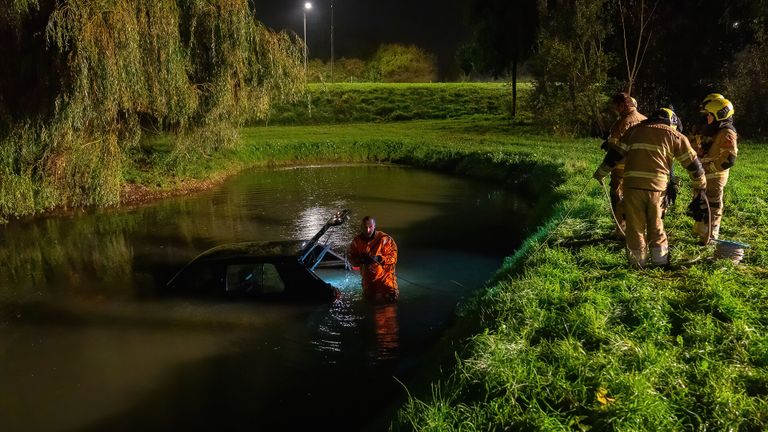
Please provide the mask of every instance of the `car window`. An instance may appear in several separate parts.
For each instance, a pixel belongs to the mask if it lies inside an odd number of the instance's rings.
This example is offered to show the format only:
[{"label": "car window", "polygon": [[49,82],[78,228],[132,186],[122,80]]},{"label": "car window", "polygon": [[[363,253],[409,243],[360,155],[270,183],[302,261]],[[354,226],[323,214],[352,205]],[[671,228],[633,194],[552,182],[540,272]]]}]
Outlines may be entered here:
[{"label": "car window", "polygon": [[277,293],[281,292],[285,290],[285,285],[276,268],[274,264],[263,264],[263,275],[262,282],[263,280],[262,291],[264,293]]},{"label": "car window", "polygon": [[215,292],[221,289],[224,279],[223,269],[221,266],[209,265],[197,265],[185,271],[181,276],[177,284],[189,292],[195,292],[199,293],[206,292]]},{"label": "car window", "polygon": [[265,294],[282,292],[285,288],[284,283],[274,265],[269,263],[263,264],[236,264],[227,266],[227,272],[226,291],[232,293],[255,294]]}]

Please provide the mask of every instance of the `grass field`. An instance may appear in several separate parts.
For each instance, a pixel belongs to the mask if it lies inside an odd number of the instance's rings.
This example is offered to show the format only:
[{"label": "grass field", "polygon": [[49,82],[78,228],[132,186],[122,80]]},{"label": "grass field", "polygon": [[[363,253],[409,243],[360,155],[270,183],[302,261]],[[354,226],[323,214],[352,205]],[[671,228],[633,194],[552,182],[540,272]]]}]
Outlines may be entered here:
[{"label": "grass field", "polygon": [[[336,124],[256,127],[241,130],[241,146],[204,157],[177,155],[167,150],[163,138],[147,141],[124,176],[128,181],[161,190],[177,188],[183,182],[222,177],[249,166],[348,161],[382,161],[403,163],[492,180],[538,195],[541,224],[521,248],[504,262],[487,289],[463,306],[461,320],[471,323],[476,332],[456,356],[456,364],[430,385],[409,387],[412,397],[400,410],[393,428],[436,431],[513,430],[765,430],[768,426],[768,243],[768,144],[744,141],[726,190],[722,237],[751,244],[742,266],[710,259],[713,247],[699,248],[691,231],[692,221],[683,215],[688,196],[685,180],[679,202],[665,220],[672,250],[672,266],[668,269],[631,270],[627,267],[622,244],[611,238],[612,224],[604,191],[590,176],[602,157],[598,139],[563,139],[539,134],[523,121],[513,122],[500,111],[458,113],[464,108],[445,107],[442,114],[419,120],[384,122],[395,118],[366,119],[367,123],[354,123],[356,114],[323,120]],[[338,86],[339,93],[350,87],[364,105],[382,106],[426,86]],[[468,87],[470,94],[488,90],[492,100],[505,87]],[[378,90],[391,92],[373,102],[363,102],[364,94]],[[435,86],[441,94],[460,85]],[[322,122],[317,107],[312,121]],[[289,123],[302,124],[299,113]]]}]

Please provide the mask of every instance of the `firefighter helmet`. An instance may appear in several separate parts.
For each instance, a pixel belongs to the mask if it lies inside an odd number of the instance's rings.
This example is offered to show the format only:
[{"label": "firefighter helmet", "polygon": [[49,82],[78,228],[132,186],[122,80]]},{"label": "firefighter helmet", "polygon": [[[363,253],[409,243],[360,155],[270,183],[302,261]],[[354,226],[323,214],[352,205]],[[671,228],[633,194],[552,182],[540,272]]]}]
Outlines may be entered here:
[{"label": "firefighter helmet", "polygon": [[722,94],[716,93],[711,93],[706,96],[705,97],[702,102],[702,106],[704,106],[709,102],[716,99],[725,99],[725,98]]},{"label": "firefighter helmet", "polygon": [[671,108],[663,107],[656,110],[652,115],[652,119],[661,121],[662,123],[667,125],[677,130],[682,131],[682,124],[678,117]]},{"label": "firefighter helmet", "polygon": [[704,97],[704,98],[699,106],[699,109],[701,113],[706,114],[706,112],[703,108],[707,105],[706,104],[714,100],[725,99],[723,95],[718,93],[711,93]]},{"label": "firefighter helmet", "polygon": [[704,105],[704,112],[714,115],[715,120],[720,121],[725,120],[733,116],[734,112],[734,108],[732,103],[728,100],[724,98],[719,99],[714,99],[710,101]]}]

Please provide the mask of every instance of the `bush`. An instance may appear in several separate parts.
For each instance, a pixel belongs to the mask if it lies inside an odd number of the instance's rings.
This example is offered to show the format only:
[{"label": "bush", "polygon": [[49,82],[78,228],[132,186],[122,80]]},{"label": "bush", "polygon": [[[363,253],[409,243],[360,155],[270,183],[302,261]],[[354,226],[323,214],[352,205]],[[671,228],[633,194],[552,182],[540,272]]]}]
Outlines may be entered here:
[{"label": "bush", "polygon": [[768,35],[763,31],[758,33],[756,42],[748,46],[745,50],[738,54],[731,67],[731,74],[725,82],[726,95],[734,103],[737,125],[740,132],[753,136],[762,137],[768,136],[768,125],[765,121],[765,114],[768,110],[768,82],[766,78],[768,74]]},{"label": "bush", "polygon": [[434,55],[430,54],[414,45],[384,44],[378,50],[368,65],[368,76],[372,81],[389,82],[432,82],[437,80],[437,74],[436,59]]}]

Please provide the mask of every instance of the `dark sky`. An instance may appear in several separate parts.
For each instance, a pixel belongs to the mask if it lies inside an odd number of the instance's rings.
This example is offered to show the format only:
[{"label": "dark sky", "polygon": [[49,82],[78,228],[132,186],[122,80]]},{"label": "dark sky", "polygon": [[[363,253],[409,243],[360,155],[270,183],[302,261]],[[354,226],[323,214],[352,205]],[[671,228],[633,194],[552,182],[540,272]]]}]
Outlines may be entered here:
[{"label": "dark sky", "polygon": [[[463,11],[466,0],[334,0],[335,57],[366,57],[371,55],[381,43],[412,43],[436,55],[443,71],[453,59],[457,46],[466,39],[467,31]],[[253,0],[257,18],[272,29],[290,29],[303,36],[303,1],[293,0]],[[307,16],[307,28],[310,57],[330,59],[330,31],[331,17],[330,8],[331,0],[312,0],[313,7]]]}]

